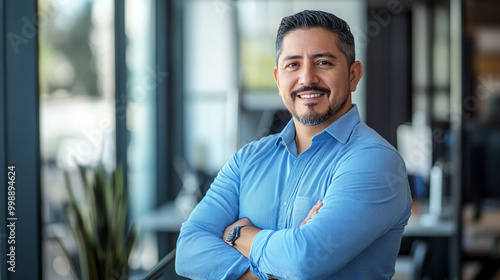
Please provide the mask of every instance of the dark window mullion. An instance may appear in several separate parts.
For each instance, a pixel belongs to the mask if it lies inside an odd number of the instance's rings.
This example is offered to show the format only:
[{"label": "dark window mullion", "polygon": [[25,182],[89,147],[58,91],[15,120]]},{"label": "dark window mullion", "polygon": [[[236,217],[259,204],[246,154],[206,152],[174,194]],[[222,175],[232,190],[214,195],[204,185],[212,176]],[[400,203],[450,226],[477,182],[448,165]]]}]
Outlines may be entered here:
[{"label": "dark window mullion", "polygon": [[[7,152],[5,140],[6,136],[6,102],[5,61],[5,30],[6,19],[4,10],[5,2],[4,0],[0,0],[0,21],[1,19],[0,30],[0,170],[6,170],[6,154]],[[0,233],[0,263],[5,264],[6,262],[6,252],[7,244],[6,239],[7,235],[2,229]],[[0,205],[6,205],[7,200],[6,195],[7,184],[6,180],[0,180]],[[5,230],[6,226],[5,222],[6,220],[6,208],[2,207],[0,210],[0,227]],[[6,279],[7,271],[6,269],[0,269],[0,279]]]},{"label": "dark window mullion", "polygon": [[123,180],[125,189],[127,189],[128,182],[127,161],[127,150],[129,139],[129,135],[126,124],[127,120],[127,75],[126,52],[125,14],[125,0],[115,0],[115,22],[114,26],[115,38],[115,111],[116,133],[116,158],[117,164],[121,164],[123,168]]},{"label": "dark window mullion", "polygon": [[[40,279],[41,271],[41,249],[40,170],[39,109],[37,29],[32,27],[37,25],[37,0],[22,0],[20,1],[0,1],[2,17],[1,44],[1,73],[0,104],[1,108],[0,127],[2,140],[0,142],[1,155],[0,164],[1,199],[0,224],[2,228],[0,241],[1,247],[0,258],[2,270],[0,275],[2,279],[14,280],[19,279]],[[12,222],[7,221],[7,166],[15,166],[15,209],[14,216],[8,216],[15,218],[15,229],[11,230],[5,225]],[[7,256],[11,251],[11,246],[15,246],[15,273],[6,271],[11,265],[7,263]],[[5,233],[9,236],[15,235],[15,244],[6,244]]]}]

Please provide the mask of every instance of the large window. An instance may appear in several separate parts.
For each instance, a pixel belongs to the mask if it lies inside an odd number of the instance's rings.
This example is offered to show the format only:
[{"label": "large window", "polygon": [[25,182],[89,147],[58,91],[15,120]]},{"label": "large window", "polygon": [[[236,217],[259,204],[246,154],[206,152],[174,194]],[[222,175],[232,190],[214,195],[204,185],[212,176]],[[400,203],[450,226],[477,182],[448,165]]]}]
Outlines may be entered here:
[{"label": "large window", "polygon": [[[119,163],[125,167],[126,185],[130,199],[129,214],[130,224],[135,223],[155,206],[157,201],[156,94],[158,87],[165,82],[167,74],[160,70],[160,64],[156,60],[155,28],[156,24],[154,1],[125,0],[115,4],[123,8],[124,23],[121,30],[116,28],[115,16],[117,9],[113,0],[74,1],[43,0],[39,2],[39,15],[40,37],[39,41],[40,119],[43,232],[43,278],[48,279],[73,279],[69,265],[54,239],[54,235],[62,236],[63,243],[72,244],[72,236],[65,223],[63,206],[68,199],[63,172],[68,171],[74,187],[82,191],[75,193],[78,199],[84,199],[82,185],[76,165],[94,167],[101,163],[111,172]],[[131,271],[147,271],[157,262],[158,256],[156,236],[146,232],[140,232],[139,239],[131,256]],[[126,35],[125,45],[117,49],[115,43],[115,32],[121,31]],[[122,137],[119,142],[126,144],[124,155],[118,156],[116,137]],[[116,133],[118,124],[124,124],[125,133]],[[120,50],[125,50],[122,65],[119,54]],[[76,247],[69,246],[71,254],[76,254]],[[117,162],[116,158],[127,158],[126,162]],[[118,77],[117,68],[126,75]],[[119,82],[123,83],[124,87],[116,87]]]},{"label": "large window", "polygon": [[101,160],[108,169],[115,168],[115,131],[114,15],[114,4],[112,0],[74,1],[40,0],[39,5],[39,51],[40,113],[42,213],[43,232],[45,237],[42,241],[43,273],[45,279],[71,279],[72,275],[68,263],[52,238],[54,233],[62,236],[64,241],[70,244],[71,236],[64,222],[63,206],[68,199],[63,174],[64,170],[68,171],[72,180],[76,184],[80,182],[76,167],[78,163],[85,166],[94,166]]}]

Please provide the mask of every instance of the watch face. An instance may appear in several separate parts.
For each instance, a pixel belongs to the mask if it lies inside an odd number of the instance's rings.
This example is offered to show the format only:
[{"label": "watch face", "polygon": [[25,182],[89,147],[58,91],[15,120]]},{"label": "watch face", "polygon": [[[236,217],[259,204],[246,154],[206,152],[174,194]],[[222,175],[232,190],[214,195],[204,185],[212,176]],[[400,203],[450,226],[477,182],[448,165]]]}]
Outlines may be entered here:
[{"label": "watch face", "polygon": [[228,236],[227,236],[225,241],[229,243],[232,243],[234,241],[236,232],[236,227],[234,227],[229,231]]}]

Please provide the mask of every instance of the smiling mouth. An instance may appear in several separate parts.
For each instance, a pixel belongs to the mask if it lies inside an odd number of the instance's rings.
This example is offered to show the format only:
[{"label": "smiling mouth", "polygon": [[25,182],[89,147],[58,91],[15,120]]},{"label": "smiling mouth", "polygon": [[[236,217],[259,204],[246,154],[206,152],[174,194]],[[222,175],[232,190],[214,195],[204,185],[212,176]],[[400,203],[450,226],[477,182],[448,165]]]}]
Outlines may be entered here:
[{"label": "smiling mouth", "polygon": [[319,97],[325,94],[323,93],[319,93],[315,94],[306,94],[298,95],[299,98],[304,99],[314,98]]},{"label": "smiling mouth", "polygon": [[319,85],[311,85],[309,86],[303,86],[297,89],[292,91],[291,94],[292,100],[295,100],[297,97],[303,100],[313,100],[311,99],[319,98],[326,94],[326,95],[330,96],[330,91],[328,88],[317,86]]}]

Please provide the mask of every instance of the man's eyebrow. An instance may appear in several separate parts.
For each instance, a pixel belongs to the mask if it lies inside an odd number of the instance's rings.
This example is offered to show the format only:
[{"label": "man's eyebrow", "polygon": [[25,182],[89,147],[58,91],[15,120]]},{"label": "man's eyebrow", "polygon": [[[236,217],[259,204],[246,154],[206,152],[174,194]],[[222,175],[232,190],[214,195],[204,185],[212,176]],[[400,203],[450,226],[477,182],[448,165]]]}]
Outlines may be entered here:
[{"label": "man's eyebrow", "polygon": [[284,56],[283,61],[298,59],[300,59],[303,57],[299,55],[290,55],[285,57]]},{"label": "man's eyebrow", "polygon": [[338,59],[337,56],[336,56],[331,53],[327,52],[325,53],[321,53],[313,55],[314,58],[328,57],[329,58],[336,60]]},{"label": "man's eyebrow", "polygon": [[[324,52],[326,53],[322,53],[314,54],[313,56],[314,58],[318,58],[327,57],[336,60],[338,59],[337,56],[336,56],[329,52]],[[304,58],[300,55],[290,55],[285,57],[284,56],[283,61],[293,60],[296,59],[300,59]]]}]

